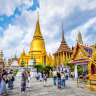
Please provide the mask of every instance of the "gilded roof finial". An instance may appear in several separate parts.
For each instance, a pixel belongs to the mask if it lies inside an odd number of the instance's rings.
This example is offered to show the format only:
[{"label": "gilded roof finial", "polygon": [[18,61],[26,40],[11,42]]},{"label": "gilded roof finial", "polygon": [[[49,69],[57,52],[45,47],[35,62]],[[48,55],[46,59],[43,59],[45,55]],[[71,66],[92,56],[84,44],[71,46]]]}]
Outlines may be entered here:
[{"label": "gilded roof finial", "polygon": [[94,43],[94,39],[93,41],[93,45],[96,45]]},{"label": "gilded roof finial", "polygon": [[23,55],[25,55],[25,51],[23,47]]},{"label": "gilded roof finial", "polygon": [[37,11],[37,21],[39,21],[39,11]]}]

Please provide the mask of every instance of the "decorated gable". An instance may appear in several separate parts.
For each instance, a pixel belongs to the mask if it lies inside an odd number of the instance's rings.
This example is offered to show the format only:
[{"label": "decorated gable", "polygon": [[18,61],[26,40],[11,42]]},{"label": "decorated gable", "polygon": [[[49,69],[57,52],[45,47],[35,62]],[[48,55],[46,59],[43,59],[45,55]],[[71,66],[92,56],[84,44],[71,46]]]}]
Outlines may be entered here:
[{"label": "decorated gable", "polygon": [[80,44],[77,42],[76,47],[75,45],[74,51],[72,57],[72,59],[77,59],[86,58],[88,54],[89,53],[85,51],[84,48],[82,48]]},{"label": "decorated gable", "polygon": [[75,55],[74,59],[77,59],[86,58],[86,55],[85,54],[79,46],[76,51],[77,51]]}]

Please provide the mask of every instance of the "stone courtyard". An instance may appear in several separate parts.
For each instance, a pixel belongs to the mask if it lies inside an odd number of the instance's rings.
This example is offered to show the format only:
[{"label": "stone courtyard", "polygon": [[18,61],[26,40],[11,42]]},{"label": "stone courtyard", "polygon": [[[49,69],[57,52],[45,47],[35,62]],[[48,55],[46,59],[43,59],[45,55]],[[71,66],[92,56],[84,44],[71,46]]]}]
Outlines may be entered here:
[{"label": "stone courtyard", "polygon": [[[16,77],[15,80],[14,84],[14,88],[13,90],[9,90],[8,88],[8,91],[9,95],[7,96],[96,96],[96,92],[88,91],[90,90],[85,89],[84,85],[82,86],[79,87],[81,88],[77,88],[77,85],[76,80],[73,80],[69,78],[70,79],[66,81],[66,87],[64,89],[60,90],[58,90],[57,86],[53,85],[53,79],[51,78],[50,77],[47,81],[47,87],[44,88],[43,86],[43,82],[37,82],[35,78],[34,77],[31,81],[31,88],[27,88],[26,92],[25,93],[21,93],[21,77]],[[4,96],[3,94],[2,96]]]}]

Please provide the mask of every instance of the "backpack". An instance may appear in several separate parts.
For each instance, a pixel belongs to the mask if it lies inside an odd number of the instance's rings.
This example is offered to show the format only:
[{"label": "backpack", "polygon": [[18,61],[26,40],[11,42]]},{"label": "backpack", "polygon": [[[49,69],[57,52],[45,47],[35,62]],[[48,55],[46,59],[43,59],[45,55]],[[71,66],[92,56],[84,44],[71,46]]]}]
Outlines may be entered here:
[{"label": "backpack", "polygon": [[12,76],[11,81],[14,81],[15,80],[14,76]]}]

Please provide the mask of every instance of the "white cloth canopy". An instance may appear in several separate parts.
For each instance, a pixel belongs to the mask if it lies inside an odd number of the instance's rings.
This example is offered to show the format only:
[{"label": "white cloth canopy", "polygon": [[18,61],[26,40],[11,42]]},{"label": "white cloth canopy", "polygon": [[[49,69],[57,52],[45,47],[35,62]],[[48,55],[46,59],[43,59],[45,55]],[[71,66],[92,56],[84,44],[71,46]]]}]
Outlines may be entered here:
[{"label": "white cloth canopy", "polygon": [[31,59],[28,64],[28,66],[33,66],[34,64],[33,65],[33,60]]},{"label": "white cloth canopy", "polygon": [[19,65],[17,61],[16,60],[12,62],[14,63],[11,64],[12,67],[19,67]]}]

